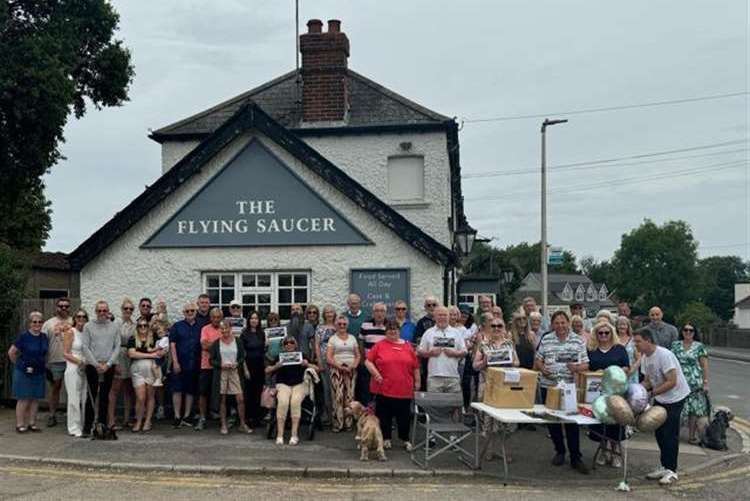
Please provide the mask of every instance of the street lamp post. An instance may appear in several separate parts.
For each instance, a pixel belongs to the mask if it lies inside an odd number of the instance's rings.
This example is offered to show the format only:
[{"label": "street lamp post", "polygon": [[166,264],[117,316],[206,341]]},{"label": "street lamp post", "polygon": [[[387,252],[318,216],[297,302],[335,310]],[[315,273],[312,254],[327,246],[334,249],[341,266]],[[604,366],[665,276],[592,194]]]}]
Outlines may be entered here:
[{"label": "street lamp post", "polygon": [[547,127],[568,122],[568,119],[545,119],[541,127],[541,260],[542,292],[541,296],[542,304],[542,313],[546,318],[548,306],[548,279],[547,256],[548,250],[547,231],[546,168],[546,131]]}]

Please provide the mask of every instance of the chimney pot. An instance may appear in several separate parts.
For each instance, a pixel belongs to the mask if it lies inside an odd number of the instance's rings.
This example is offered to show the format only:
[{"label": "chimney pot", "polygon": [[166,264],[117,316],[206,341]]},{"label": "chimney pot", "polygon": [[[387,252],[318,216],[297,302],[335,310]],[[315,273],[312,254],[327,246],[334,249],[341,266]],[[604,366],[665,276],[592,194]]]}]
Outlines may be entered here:
[{"label": "chimney pot", "polygon": [[312,19],[307,22],[308,29],[308,33],[322,33],[322,28],[323,24],[321,20],[317,19]]},{"label": "chimney pot", "polygon": [[328,33],[338,33],[340,32],[341,24],[341,20],[332,19],[328,21]]}]

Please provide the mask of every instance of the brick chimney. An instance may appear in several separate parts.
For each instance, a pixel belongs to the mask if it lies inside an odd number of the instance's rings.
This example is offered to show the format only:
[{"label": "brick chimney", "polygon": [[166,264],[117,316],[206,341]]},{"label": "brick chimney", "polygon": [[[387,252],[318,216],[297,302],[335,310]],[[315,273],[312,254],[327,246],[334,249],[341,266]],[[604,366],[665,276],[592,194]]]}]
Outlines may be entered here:
[{"label": "brick chimney", "polygon": [[327,33],[322,31],[323,22],[317,19],[313,19],[307,22],[308,32],[300,36],[300,50],[302,58],[301,70],[302,78],[302,92],[303,122],[326,122],[346,120],[349,107],[349,91],[346,79],[349,53],[349,41],[346,35],[340,31],[341,22],[337,20],[329,20]]}]

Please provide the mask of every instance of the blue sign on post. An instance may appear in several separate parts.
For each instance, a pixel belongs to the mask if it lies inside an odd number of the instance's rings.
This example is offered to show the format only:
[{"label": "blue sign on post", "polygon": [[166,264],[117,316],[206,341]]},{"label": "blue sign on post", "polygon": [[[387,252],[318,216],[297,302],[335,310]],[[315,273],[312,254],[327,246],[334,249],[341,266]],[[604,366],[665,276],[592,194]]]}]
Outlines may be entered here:
[{"label": "blue sign on post", "polygon": [[328,245],[366,245],[372,242],[338,212],[279,159],[257,140],[253,140],[216,175],[142,246],[147,248],[253,246]]},{"label": "blue sign on post", "polygon": [[558,265],[563,264],[563,247],[550,247],[548,253],[548,265]]}]

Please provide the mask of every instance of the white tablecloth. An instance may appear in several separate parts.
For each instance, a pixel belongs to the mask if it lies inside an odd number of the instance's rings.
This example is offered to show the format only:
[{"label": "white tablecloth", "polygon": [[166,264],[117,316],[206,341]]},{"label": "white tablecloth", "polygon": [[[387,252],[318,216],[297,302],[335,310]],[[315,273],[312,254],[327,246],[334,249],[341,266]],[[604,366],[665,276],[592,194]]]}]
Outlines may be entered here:
[{"label": "white tablecloth", "polygon": [[552,424],[558,422],[542,417],[535,417],[525,414],[524,412],[546,413],[558,417],[563,421],[573,424],[577,424],[581,426],[600,424],[600,420],[580,414],[566,414],[562,411],[550,410],[543,405],[536,405],[531,409],[516,409],[496,408],[483,403],[476,402],[471,404],[471,407],[488,415],[499,422],[513,424]]}]

